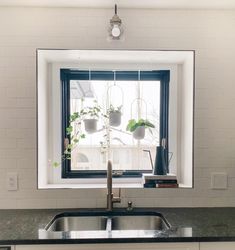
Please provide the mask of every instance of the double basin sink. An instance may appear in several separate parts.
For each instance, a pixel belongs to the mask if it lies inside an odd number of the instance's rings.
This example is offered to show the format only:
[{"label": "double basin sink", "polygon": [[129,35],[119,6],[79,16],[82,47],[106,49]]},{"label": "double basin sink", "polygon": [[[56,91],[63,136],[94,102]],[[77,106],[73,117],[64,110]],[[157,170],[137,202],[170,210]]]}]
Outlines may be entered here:
[{"label": "double basin sink", "polygon": [[54,232],[59,232],[82,231],[102,231],[125,230],[155,230],[162,231],[170,229],[170,225],[163,215],[157,212],[151,211],[124,211],[120,212],[116,211],[109,212],[105,211],[91,211],[89,212],[68,212],[59,214],[54,217],[45,228],[47,231]]}]

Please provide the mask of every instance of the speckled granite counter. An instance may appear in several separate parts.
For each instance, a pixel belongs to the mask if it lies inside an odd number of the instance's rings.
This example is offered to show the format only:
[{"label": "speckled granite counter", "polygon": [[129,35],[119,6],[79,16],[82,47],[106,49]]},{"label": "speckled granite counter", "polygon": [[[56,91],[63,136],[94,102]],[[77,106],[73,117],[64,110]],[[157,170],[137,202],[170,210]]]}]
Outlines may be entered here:
[{"label": "speckled granite counter", "polygon": [[132,242],[173,242],[216,241],[235,241],[235,208],[164,208],[154,209],[152,208],[147,210],[153,210],[162,213],[171,225],[171,229],[165,232],[149,237],[132,237],[131,234],[127,237],[119,233],[110,235],[101,233],[92,238],[92,234],[88,235],[64,233],[55,234],[57,233],[48,234],[44,229],[47,223],[57,214],[66,211],[77,211],[75,210],[19,210],[0,210],[0,245],[9,244],[60,244],[81,243]]}]

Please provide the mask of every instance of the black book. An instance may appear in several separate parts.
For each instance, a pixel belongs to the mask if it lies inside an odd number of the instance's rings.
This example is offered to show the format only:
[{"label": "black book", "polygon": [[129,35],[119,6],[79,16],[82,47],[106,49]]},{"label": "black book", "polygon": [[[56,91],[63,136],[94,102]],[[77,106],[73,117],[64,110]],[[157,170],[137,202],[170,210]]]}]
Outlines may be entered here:
[{"label": "black book", "polygon": [[155,180],[147,179],[149,180],[145,180],[145,184],[176,184],[178,183],[176,179],[175,180],[171,179],[167,179]]}]

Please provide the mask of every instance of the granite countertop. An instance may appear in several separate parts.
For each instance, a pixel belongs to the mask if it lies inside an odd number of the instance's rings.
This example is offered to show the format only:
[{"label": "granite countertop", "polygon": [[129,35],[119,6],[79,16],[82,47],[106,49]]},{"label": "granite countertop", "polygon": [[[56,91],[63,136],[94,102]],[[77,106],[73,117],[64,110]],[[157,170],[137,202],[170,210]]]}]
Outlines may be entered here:
[{"label": "granite countertop", "polygon": [[[51,210],[46,209],[36,210],[0,210],[0,245],[11,244],[56,244],[85,243],[138,242],[185,242],[208,241],[235,241],[235,227],[234,223],[235,219],[235,208],[154,208],[149,208],[146,210],[159,212],[166,218],[171,225],[171,229],[159,234],[149,237],[138,237],[138,238],[131,236],[131,232],[127,237],[121,233],[108,234],[98,234],[94,237],[88,233],[88,235],[72,233],[48,233],[44,228],[55,215],[68,211],[89,211],[84,209],[76,210],[63,209]],[[95,210],[89,210],[90,211],[97,211]]]}]

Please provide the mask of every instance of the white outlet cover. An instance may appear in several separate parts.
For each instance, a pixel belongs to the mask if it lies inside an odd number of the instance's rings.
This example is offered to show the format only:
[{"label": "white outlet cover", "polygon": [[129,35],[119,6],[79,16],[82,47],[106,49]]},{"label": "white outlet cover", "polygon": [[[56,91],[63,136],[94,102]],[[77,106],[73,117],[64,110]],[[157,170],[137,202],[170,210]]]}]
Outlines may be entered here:
[{"label": "white outlet cover", "polygon": [[14,172],[15,173],[7,173],[7,177],[6,182],[7,190],[10,191],[14,191],[18,190],[18,174]]},{"label": "white outlet cover", "polygon": [[211,189],[227,189],[228,187],[228,177],[227,173],[223,172],[218,172],[216,173],[212,173],[211,176]]}]

